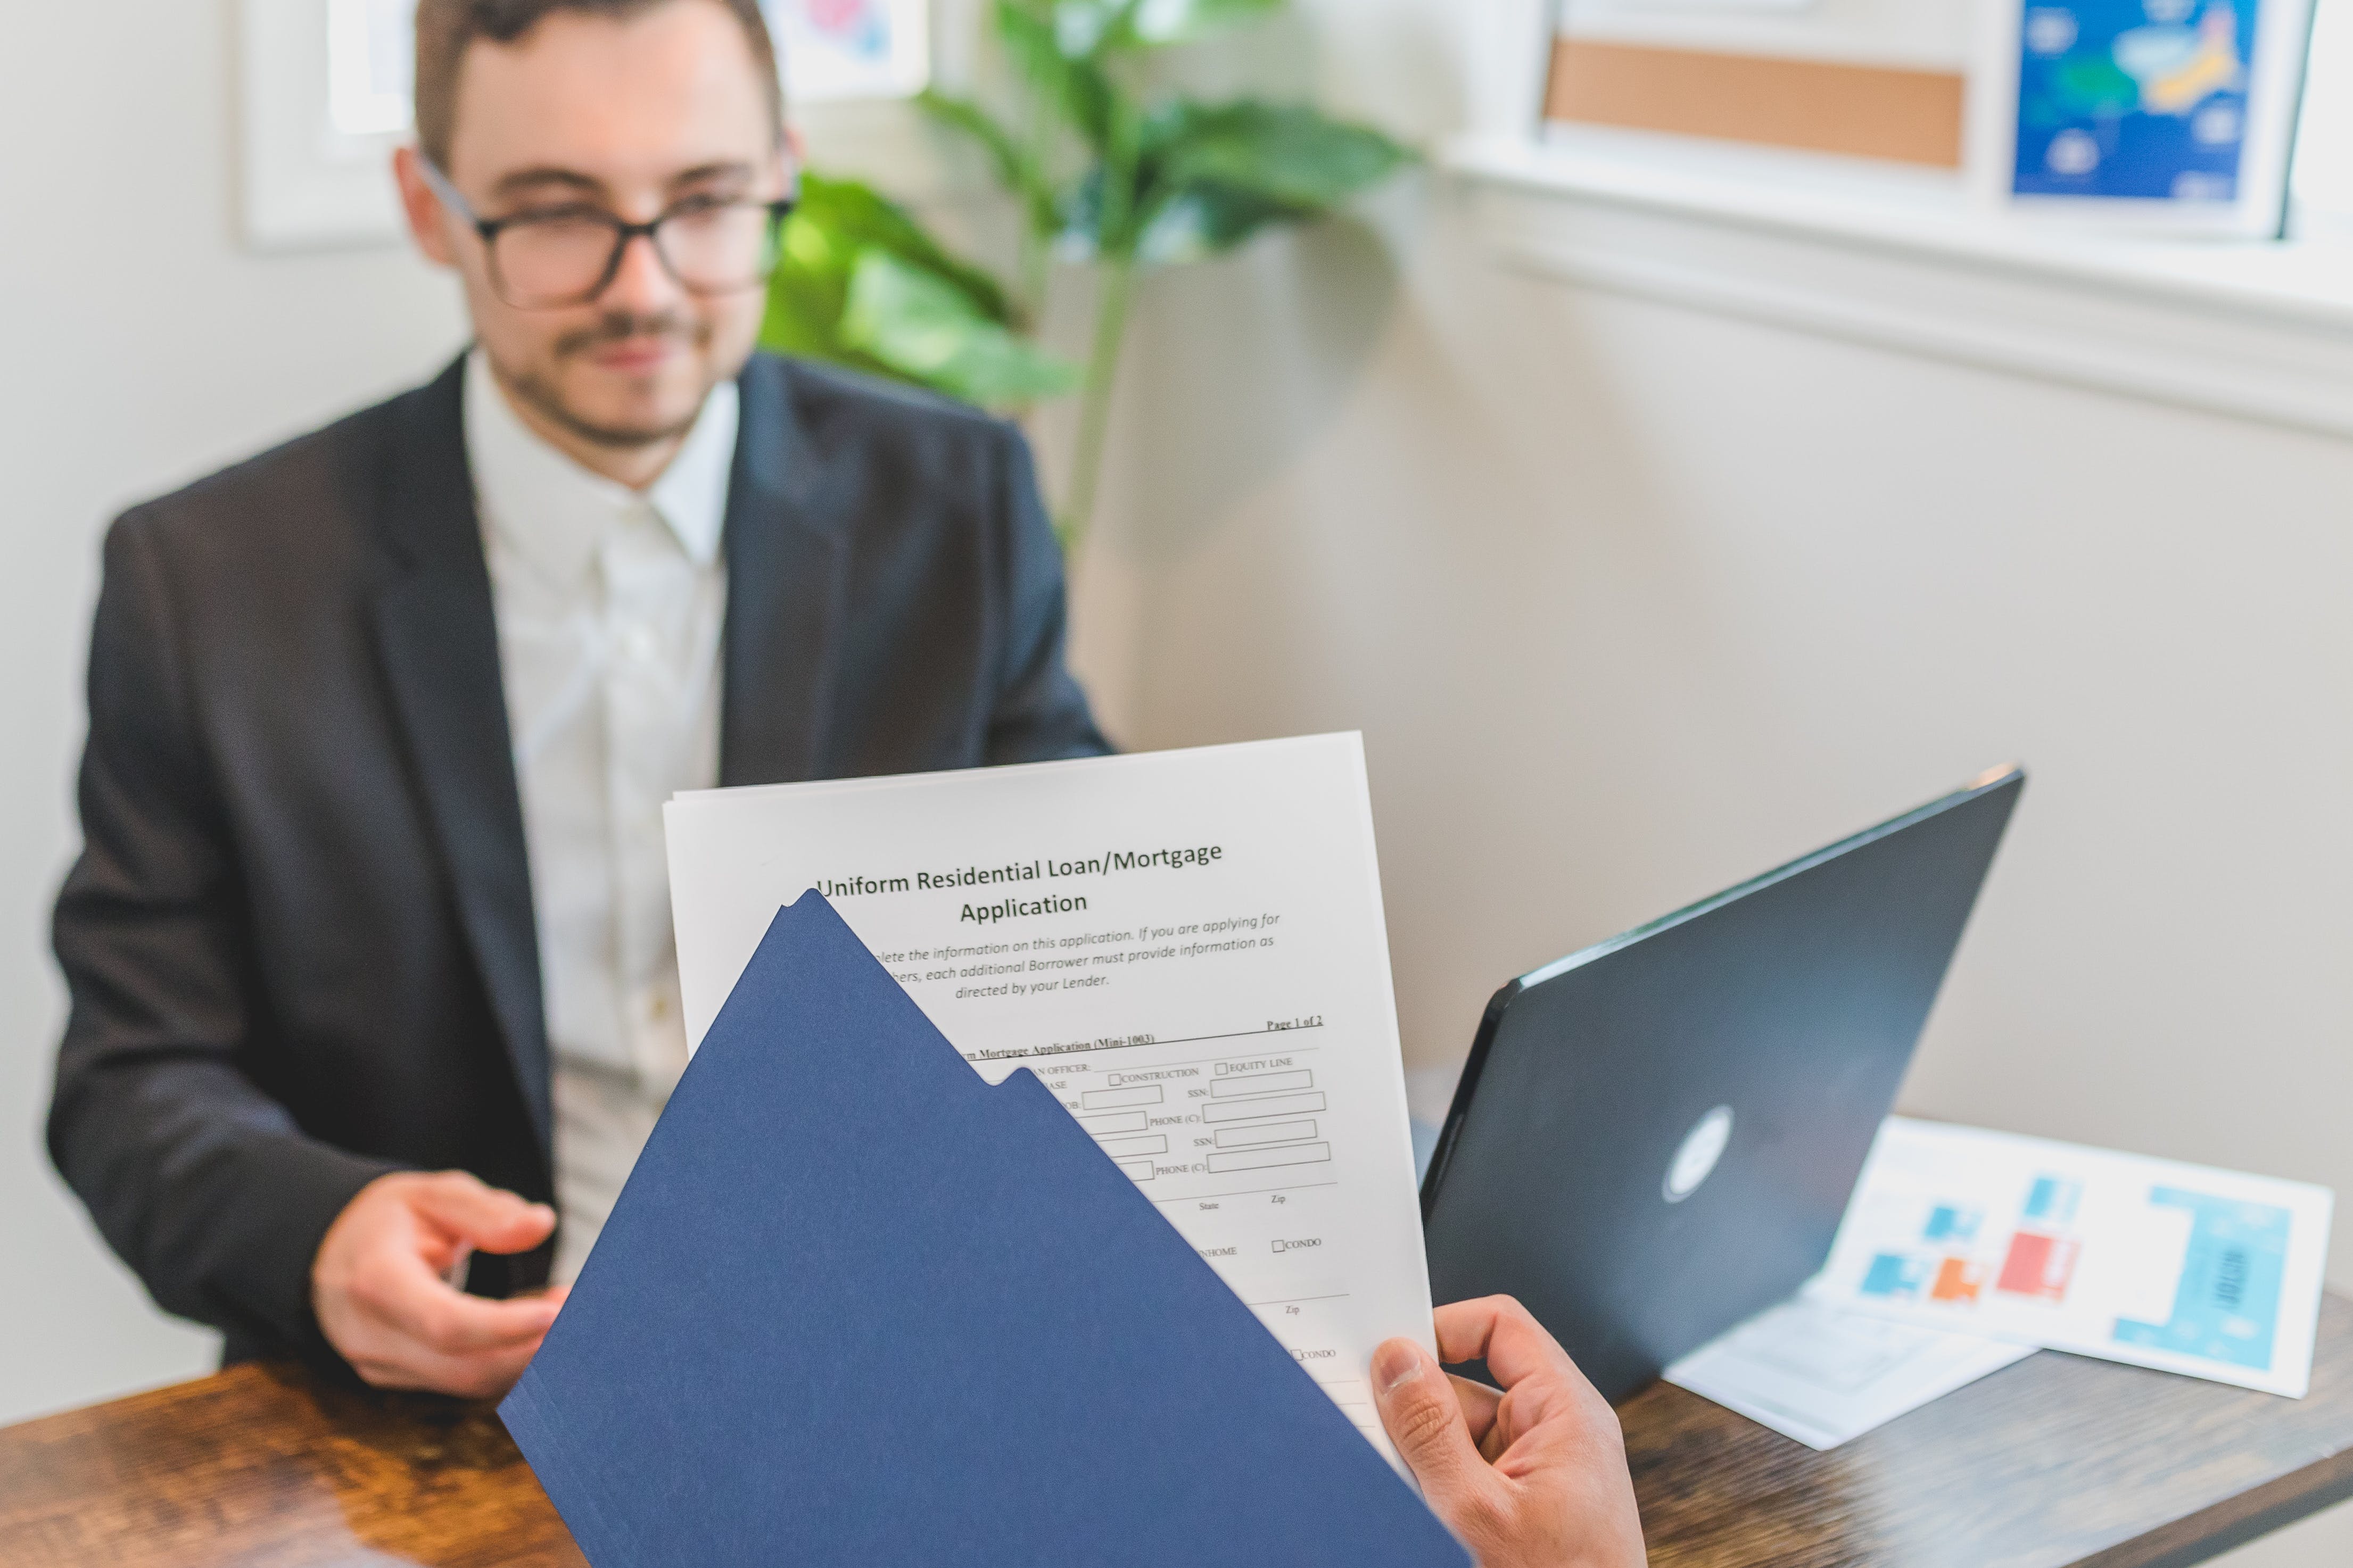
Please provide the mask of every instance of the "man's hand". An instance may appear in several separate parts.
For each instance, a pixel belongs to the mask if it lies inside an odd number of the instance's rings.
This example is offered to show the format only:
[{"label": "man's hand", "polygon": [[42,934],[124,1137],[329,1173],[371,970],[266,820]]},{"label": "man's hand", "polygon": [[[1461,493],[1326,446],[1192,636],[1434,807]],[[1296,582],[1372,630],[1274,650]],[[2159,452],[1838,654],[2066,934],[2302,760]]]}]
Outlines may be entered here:
[{"label": "man's hand", "polygon": [[552,1323],[565,1294],[562,1289],[528,1298],[495,1302],[467,1295],[445,1279],[472,1249],[499,1255],[527,1251],[545,1240],[556,1223],[552,1208],[491,1187],[465,1172],[386,1174],[365,1185],[332,1222],[313,1261],[313,1307],[327,1341],[373,1385],[388,1388],[425,1389],[469,1397],[498,1396],[512,1386]]},{"label": "man's hand", "polygon": [[1437,1345],[1449,1363],[1484,1358],[1504,1391],[1449,1376],[1412,1341],[1396,1338],[1377,1347],[1372,1366],[1384,1426],[1419,1481],[1430,1506],[1485,1568],[1639,1568],[1647,1559],[1620,1426],[1615,1414],[1546,1330],[1514,1299],[1500,1296],[1440,1307],[1435,1313]]}]

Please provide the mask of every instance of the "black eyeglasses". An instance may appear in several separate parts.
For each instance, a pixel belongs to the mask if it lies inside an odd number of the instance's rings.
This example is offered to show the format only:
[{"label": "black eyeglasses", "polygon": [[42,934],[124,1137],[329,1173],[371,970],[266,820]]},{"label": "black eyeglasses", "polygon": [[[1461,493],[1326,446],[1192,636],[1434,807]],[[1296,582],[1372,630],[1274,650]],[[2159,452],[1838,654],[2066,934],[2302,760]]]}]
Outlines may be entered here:
[{"label": "black eyeglasses", "polygon": [[425,177],[442,202],[473,227],[485,244],[492,289],[505,303],[522,309],[552,309],[590,303],[610,288],[632,240],[644,237],[670,277],[691,293],[712,297],[763,286],[780,259],[782,228],[795,204],[790,198],[770,201],[717,196],[688,196],[648,223],[632,224],[604,209],[583,203],[484,220],[431,160],[418,160]]}]

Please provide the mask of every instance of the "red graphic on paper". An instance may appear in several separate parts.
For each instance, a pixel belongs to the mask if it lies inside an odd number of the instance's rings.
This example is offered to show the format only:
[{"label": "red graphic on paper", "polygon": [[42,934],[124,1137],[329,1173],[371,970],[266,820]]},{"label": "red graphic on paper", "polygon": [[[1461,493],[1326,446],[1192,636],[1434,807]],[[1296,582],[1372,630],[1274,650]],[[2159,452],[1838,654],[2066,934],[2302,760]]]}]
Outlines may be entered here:
[{"label": "red graphic on paper", "polygon": [[2014,1234],[1996,1287],[2001,1292],[2057,1301],[2064,1300],[2080,1249],[2079,1242],[2021,1230]]},{"label": "red graphic on paper", "polygon": [[1983,1270],[1965,1258],[1948,1257],[1942,1261],[1930,1293],[1931,1300],[1952,1302],[1973,1302],[1978,1300],[1983,1282]]}]

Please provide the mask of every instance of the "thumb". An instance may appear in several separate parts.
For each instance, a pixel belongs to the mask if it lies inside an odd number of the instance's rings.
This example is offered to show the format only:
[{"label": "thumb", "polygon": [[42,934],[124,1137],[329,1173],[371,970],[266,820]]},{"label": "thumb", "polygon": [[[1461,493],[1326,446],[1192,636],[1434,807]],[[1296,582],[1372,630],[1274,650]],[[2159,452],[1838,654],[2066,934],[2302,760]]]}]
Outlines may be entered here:
[{"label": "thumb", "polygon": [[1415,1342],[1402,1338],[1387,1341],[1376,1350],[1372,1370],[1378,1410],[1387,1431],[1423,1489],[1426,1500],[1441,1519],[1451,1520],[1475,1493],[1494,1482],[1493,1474],[1472,1441],[1458,1397],[1441,1368]]},{"label": "thumb", "polygon": [[540,1244],[554,1229],[554,1212],[545,1205],[528,1202],[516,1194],[490,1187],[466,1172],[445,1172],[428,1177],[417,1184],[412,1196],[415,1207],[424,1217],[482,1251],[500,1254],[525,1251]]}]

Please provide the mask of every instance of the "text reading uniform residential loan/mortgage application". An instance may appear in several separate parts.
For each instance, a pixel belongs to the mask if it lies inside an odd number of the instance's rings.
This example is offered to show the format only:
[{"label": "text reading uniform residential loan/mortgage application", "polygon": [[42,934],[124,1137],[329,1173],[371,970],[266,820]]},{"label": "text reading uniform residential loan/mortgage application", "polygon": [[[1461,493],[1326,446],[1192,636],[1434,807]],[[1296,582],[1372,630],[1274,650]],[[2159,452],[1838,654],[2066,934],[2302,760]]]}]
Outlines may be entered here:
[{"label": "text reading uniform residential loan/mortgage application", "polygon": [[960,1052],[992,1083],[1027,1067],[1051,1090],[1393,1464],[1366,1381],[1373,1348],[1398,1334],[1431,1345],[1431,1318],[1362,743],[1352,734],[938,774],[692,793],[673,799],[666,816],[688,1037],[698,1044],[779,908],[813,887],[827,898]]}]

